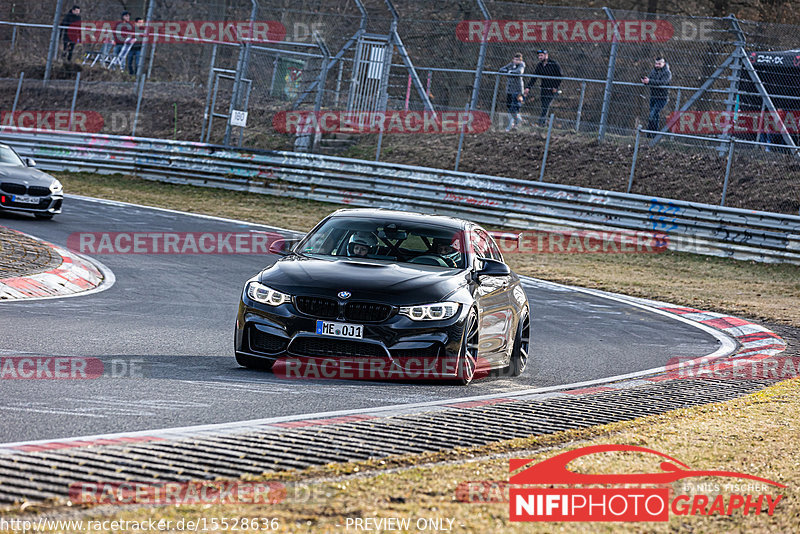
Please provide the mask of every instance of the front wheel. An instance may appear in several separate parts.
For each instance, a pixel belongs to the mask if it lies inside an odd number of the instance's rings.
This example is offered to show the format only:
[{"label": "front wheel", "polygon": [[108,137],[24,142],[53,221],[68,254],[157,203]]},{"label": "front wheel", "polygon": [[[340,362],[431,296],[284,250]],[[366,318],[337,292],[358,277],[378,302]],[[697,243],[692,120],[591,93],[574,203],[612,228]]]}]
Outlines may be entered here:
[{"label": "front wheel", "polygon": [[530,343],[530,322],[528,312],[524,312],[518,324],[511,356],[507,369],[510,376],[516,377],[521,375],[525,369],[528,358]]},{"label": "front wheel", "polygon": [[457,380],[462,385],[468,385],[473,380],[475,373],[478,360],[479,334],[479,328],[476,310],[471,310],[465,322],[464,334],[462,340],[457,369]]}]

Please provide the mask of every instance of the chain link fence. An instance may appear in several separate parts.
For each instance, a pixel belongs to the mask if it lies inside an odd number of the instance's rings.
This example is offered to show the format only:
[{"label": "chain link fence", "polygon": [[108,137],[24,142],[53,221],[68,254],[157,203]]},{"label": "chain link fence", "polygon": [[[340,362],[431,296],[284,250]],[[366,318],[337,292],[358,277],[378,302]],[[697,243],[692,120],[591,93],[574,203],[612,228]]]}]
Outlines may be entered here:
[{"label": "chain link fence", "polygon": [[[270,149],[328,152],[353,157],[487,173],[789,213],[800,211],[800,170],[794,145],[800,141],[800,56],[797,27],[724,18],[693,17],[592,8],[529,5],[521,2],[445,2],[336,0],[325,2],[274,0],[231,0],[193,4],[189,12],[184,4],[143,0],[126,4],[134,17],[145,17],[153,37],[143,45],[138,72],[129,75],[128,65],[109,65],[108,43],[83,37],[68,62],[61,54],[64,35],[52,29],[73,4],[64,0],[57,14],[51,2],[32,2],[0,8],[0,86],[4,124],[62,129],[96,128],[100,133],[162,137]],[[519,81],[502,70],[518,52],[524,57],[523,87],[529,87],[511,132],[507,88]],[[120,18],[120,3],[99,0],[80,3],[83,22],[114,25]],[[663,109],[654,114],[653,89],[641,81],[652,73],[656,56],[664,56],[673,76],[662,92]],[[558,63],[560,76],[535,76],[541,50],[548,51],[548,64]],[[246,31],[248,22],[264,22],[268,38],[252,39]],[[219,23],[210,38],[203,38],[202,23]]]}]

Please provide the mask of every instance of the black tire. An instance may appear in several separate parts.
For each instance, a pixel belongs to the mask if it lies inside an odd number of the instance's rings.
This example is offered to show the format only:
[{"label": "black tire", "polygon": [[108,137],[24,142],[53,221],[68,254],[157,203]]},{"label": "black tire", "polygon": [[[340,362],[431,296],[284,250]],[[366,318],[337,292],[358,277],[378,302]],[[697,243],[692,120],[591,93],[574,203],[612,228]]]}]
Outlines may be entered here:
[{"label": "black tire", "polygon": [[34,215],[36,219],[45,220],[49,220],[53,218],[55,214],[49,213],[35,213]]},{"label": "black tire", "polygon": [[506,374],[511,376],[518,377],[524,372],[527,364],[530,347],[530,324],[529,315],[526,310],[521,317],[518,324],[511,356]]},{"label": "black tire", "polygon": [[254,370],[269,371],[272,369],[274,361],[266,359],[260,358],[237,352],[235,355],[236,360],[239,365],[246,368]]},{"label": "black tire", "polygon": [[478,359],[479,337],[479,327],[477,314],[474,309],[470,311],[464,324],[464,333],[459,354],[457,369],[457,381],[462,385],[467,385],[471,383],[474,377]]}]

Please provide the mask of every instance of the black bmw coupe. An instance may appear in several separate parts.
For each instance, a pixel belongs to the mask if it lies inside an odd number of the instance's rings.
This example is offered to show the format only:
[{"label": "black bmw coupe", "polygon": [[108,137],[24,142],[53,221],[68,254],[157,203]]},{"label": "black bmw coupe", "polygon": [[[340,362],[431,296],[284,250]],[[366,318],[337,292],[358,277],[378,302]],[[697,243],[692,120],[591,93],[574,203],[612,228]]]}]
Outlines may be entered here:
[{"label": "black bmw coupe", "polygon": [[531,311],[519,279],[503,261],[502,254],[488,232],[473,223],[453,218],[386,210],[348,209],[330,215],[299,241],[277,240],[269,250],[284,257],[245,283],[236,322],[235,353],[237,362],[246,368],[271,369],[290,378],[417,379],[455,380],[465,385],[490,370],[503,369],[509,376],[521,375],[528,359]]}]

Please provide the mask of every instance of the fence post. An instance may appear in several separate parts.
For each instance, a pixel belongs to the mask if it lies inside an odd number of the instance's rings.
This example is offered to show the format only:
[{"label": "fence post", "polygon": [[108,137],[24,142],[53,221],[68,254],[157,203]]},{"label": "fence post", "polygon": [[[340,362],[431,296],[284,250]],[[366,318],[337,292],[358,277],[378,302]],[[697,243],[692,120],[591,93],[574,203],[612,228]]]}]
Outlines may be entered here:
[{"label": "fence post", "polygon": [[237,109],[238,101],[239,89],[243,75],[243,68],[245,52],[245,48],[247,48],[247,41],[241,47],[236,69],[230,103],[228,113],[223,144],[227,146],[230,143],[232,127],[230,120],[233,110]]},{"label": "fence post", "polygon": [[602,7],[605,13],[614,26],[614,36],[612,42],[608,66],[602,107],[598,137],[599,141],[603,141],[606,132],[613,82],[616,60],[619,37],[619,32],[614,15],[608,7]]},{"label": "fence post", "polygon": [[81,74],[78,70],[76,77],[72,98],[68,126],[68,131],[71,131],[72,129],[73,120],[76,103],[77,96],[80,82]]},{"label": "fence post", "polygon": [[46,86],[51,76],[52,66],[58,47],[58,42],[60,17],[63,9],[64,0],[58,0],[55,9],[50,41],[49,46],[47,59],[43,81],[43,86]]},{"label": "fence post", "polygon": [[[461,124],[460,134],[455,163],[454,171],[457,172],[459,167],[462,149],[465,133],[465,124]],[[472,103],[470,102],[465,105],[465,112],[469,113]]]},{"label": "fence post", "polygon": [[206,87],[207,93],[204,111],[203,123],[202,128],[200,142],[203,142],[204,139],[210,113],[213,113],[213,109],[209,109],[211,102],[211,85],[213,81],[214,70],[217,56],[218,44],[214,43],[212,47],[212,51],[208,77]]},{"label": "fence post", "polygon": [[677,90],[675,112],[678,113],[680,112],[681,97],[682,95],[681,90],[679,87]]},{"label": "fence post", "polygon": [[148,63],[148,67],[146,75],[149,79],[152,75],[152,71],[154,60],[154,56],[156,47],[156,43],[154,41],[150,49],[150,53]]},{"label": "fence post", "polygon": [[626,192],[629,194],[632,188],[634,178],[635,170],[637,164],[638,154],[640,144],[641,124],[637,125],[636,133],[634,150],[628,184]]},{"label": "fence post", "polygon": [[[391,66],[391,60],[395,43],[395,38],[397,26],[397,19],[396,15],[393,19],[390,27],[389,38],[384,52],[383,65],[379,87],[379,96],[380,100],[376,111],[385,113],[387,109],[388,98],[389,73]],[[384,128],[381,127],[378,137],[375,157],[375,161],[380,161],[380,157],[384,133]]]},{"label": "fence post", "polygon": [[541,167],[539,181],[542,182],[544,181],[544,176],[551,136],[552,128],[554,120],[554,114],[551,114],[549,120],[547,136],[546,141]]},{"label": "fence post", "polygon": [[15,114],[23,82],[24,76],[24,70],[20,75],[12,107],[12,121],[15,121]]},{"label": "fence post", "polygon": [[[319,118],[319,113],[322,107],[330,57],[330,51],[322,37],[318,32],[314,32],[313,37],[323,56],[321,69],[317,86],[317,93],[315,99],[314,108],[315,116]],[[315,151],[320,141],[322,133],[319,125],[319,121],[315,120],[316,130],[311,146],[311,152]]]},{"label": "fence post", "polygon": [[728,139],[729,145],[728,155],[721,199],[720,206],[725,206],[727,191],[728,188],[731,170],[734,153],[735,142],[735,138],[732,137]]},{"label": "fence post", "polygon": [[10,48],[12,52],[15,50],[15,47],[17,35],[17,30],[18,28],[16,24],[15,24],[12,29],[12,35],[11,44]]},{"label": "fence post", "polygon": [[484,4],[483,0],[476,0],[485,22],[483,30],[483,37],[481,41],[475,75],[470,102],[470,109],[476,109],[479,93],[480,86],[485,60],[487,45],[487,38],[489,27],[488,23],[490,16]]},{"label": "fence post", "polygon": [[218,74],[214,77],[214,81],[212,93],[212,99],[210,107],[210,112],[208,122],[208,127],[206,133],[205,143],[209,143],[210,139],[211,132],[213,124],[214,114],[214,109],[216,109],[216,105],[219,85],[220,75]]},{"label": "fence post", "polygon": [[338,64],[338,70],[336,86],[335,95],[335,107],[339,108],[340,105],[341,87],[343,75],[343,62],[340,61]]},{"label": "fence post", "polygon": [[[136,72],[136,80],[140,85],[145,77],[145,73],[143,71],[144,61],[148,53],[148,44],[149,39],[145,38],[142,43],[142,47],[136,66],[135,64]],[[147,33],[153,18],[153,14],[155,5],[155,0],[150,0],[145,17],[145,32]],[[146,77],[150,77],[150,72],[148,72]],[[151,66],[152,64],[152,55],[151,57]],[[123,71],[125,66],[122,65]]]},{"label": "fence post", "polygon": [[580,125],[582,113],[582,109],[584,104],[585,91],[586,87],[586,83],[584,80],[581,84],[581,91],[579,103],[576,116],[576,120],[575,131],[579,132]]},{"label": "fence post", "polygon": [[132,137],[136,137],[136,128],[137,128],[140,109],[146,77],[143,75],[139,84],[137,98],[137,103],[134,118],[132,130]]},{"label": "fence post", "polygon": [[493,94],[490,115],[490,121],[494,126],[494,118],[495,114],[497,97],[499,88],[500,79],[500,75],[495,75],[495,81]]}]

